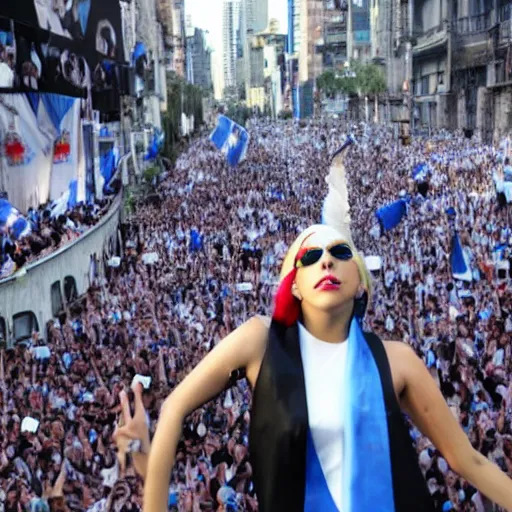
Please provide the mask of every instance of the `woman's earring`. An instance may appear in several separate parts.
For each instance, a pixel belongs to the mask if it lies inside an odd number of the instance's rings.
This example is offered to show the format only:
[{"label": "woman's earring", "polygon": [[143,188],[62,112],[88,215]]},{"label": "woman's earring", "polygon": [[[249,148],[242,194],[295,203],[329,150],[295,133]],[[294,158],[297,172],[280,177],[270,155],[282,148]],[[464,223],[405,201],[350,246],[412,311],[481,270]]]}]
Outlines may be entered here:
[{"label": "woman's earring", "polygon": [[365,293],[366,293],[365,289],[361,286],[360,286],[357,293],[356,298],[357,300],[362,299]]}]

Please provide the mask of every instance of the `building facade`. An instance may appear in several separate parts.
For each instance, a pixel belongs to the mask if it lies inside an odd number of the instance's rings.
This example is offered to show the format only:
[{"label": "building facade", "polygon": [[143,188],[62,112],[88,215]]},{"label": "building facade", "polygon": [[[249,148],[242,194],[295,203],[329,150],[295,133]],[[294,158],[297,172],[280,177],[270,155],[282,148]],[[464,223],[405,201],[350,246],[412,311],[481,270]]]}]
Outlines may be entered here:
[{"label": "building facade", "polygon": [[[125,5],[121,11],[126,51],[130,57],[137,43],[143,44],[146,63],[138,76],[136,72],[134,98],[125,98],[126,104],[124,110],[132,112],[131,117],[125,121],[134,128],[149,124],[161,129],[161,112],[167,110],[167,90],[166,75],[167,51],[165,28],[161,21],[161,11],[157,0],[138,0]],[[129,131],[130,125],[124,127]]]},{"label": "building facade", "polygon": [[332,2],[328,2],[325,14],[325,18],[323,30],[323,69],[335,69],[342,70],[348,59],[347,34],[348,24],[348,4],[345,2],[341,3]]},{"label": "building facade", "polygon": [[204,30],[197,28],[193,28],[193,35],[187,37],[187,76],[190,83],[200,86],[206,91],[210,91],[213,86],[212,80],[211,57],[211,52],[207,45]]},{"label": "building facade", "polygon": [[222,34],[223,38],[223,63],[224,89],[236,87],[237,83],[237,67],[239,67],[239,60],[243,55],[243,51],[241,35],[242,27],[242,0],[224,0],[223,7]]},{"label": "building facade", "polygon": [[268,0],[244,0],[246,4],[246,14],[247,20],[246,25],[247,31],[251,31],[255,33],[263,31],[267,29],[268,19]]},{"label": "building facade", "polygon": [[263,89],[263,97],[258,94],[258,98],[262,102],[257,106],[265,113],[275,118],[283,109],[284,103],[284,97],[286,90],[286,61],[285,56],[287,41],[287,34],[279,34],[279,25],[276,20],[271,20],[269,24],[269,30],[258,33],[253,39],[253,48],[257,48],[261,53],[258,61],[250,64],[258,70],[252,72],[251,80],[256,77],[258,83],[251,81],[251,87],[256,86]]},{"label": "building facade", "polygon": [[317,77],[323,72],[323,57],[321,52],[316,49],[323,44],[324,17],[325,7],[324,0],[301,0],[300,23],[301,30],[299,50],[299,80],[301,84],[308,82],[315,82]]},{"label": "building facade", "polygon": [[443,0],[439,2],[428,0],[422,2],[415,0],[412,9],[413,32],[414,38],[412,87],[414,98],[413,118],[416,125],[433,128],[464,129],[468,135],[477,132],[488,142],[496,140],[512,127],[511,111],[512,87],[510,83],[512,58],[511,43],[511,14],[510,1],[498,0]]},{"label": "building facade", "polygon": [[371,59],[371,40],[370,36],[371,32],[370,19],[370,0],[350,0],[348,7],[348,38],[347,51],[349,59],[354,59],[358,61],[366,63]]},{"label": "building facade", "polygon": [[184,0],[168,0],[166,1],[171,2],[173,27],[172,34],[172,44],[171,48],[172,52],[172,70],[181,77],[186,77],[185,62],[186,62],[185,45],[186,41],[185,24],[185,7]]}]

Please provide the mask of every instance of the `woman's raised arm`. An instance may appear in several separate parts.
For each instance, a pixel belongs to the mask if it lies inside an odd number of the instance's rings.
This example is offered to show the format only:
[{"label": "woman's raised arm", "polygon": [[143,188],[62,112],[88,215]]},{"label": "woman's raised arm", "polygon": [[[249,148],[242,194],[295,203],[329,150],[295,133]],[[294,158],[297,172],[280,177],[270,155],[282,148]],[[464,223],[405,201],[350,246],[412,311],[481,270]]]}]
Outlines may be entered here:
[{"label": "woman's raised arm", "polygon": [[344,162],[347,153],[347,149],[355,143],[354,139],[350,136],[347,140],[334,154],[332,158],[331,165],[326,181],[329,187],[327,196],[324,201],[322,212],[322,223],[327,225],[346,235],[351,237],[350,228],[351,221],[350,212],[350,208],[347,185],[346,172]]},{"label": "woman's raised arm", "polygon": [[167,512],[168,492],[171,471],[174,463],[176,449],[181,433],[183,420],[186,416],[221,392],[226,387],[233,371],[245,368],[248,374],[254,374],[262,359],[268,337],[268,327],[261,318],[255,317],[245,323],[229,335],[210,352],[171,394],[166,400],[162,408],[155,435],[151,446],[144,492],[144,512]]}]

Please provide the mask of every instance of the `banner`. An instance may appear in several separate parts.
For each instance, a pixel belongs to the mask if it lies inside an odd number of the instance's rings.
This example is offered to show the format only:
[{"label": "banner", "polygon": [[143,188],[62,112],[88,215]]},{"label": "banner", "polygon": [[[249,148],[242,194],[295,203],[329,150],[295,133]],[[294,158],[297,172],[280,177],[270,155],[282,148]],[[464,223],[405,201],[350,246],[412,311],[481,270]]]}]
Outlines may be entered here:
[{"label": "banner", "polygon": [[124,61],[122,31],[121,12],[119,0],[51,0],[15,0],[3,2],[0,8],[0,16],[11,19],[18,23],[25,25],[33,29],[38,28],[54,36],[58,36],[66,39],[70,42],[77,42],[85,48],[95,51],[107,58],[119,61]]},{"label": "banner", "polygon": [[25,94],[0,94],[0,153],[4,158],[5,165],[3,186],[10,202],[24,213],[31,207],[36,208],[50,200],[56,200],[69,192],[77,202],[85,201],[85,183],[86,175],[79,100],[54,95],[36,94],[40,101],[36,102]]},{"label": "banner", "polygon": [[[0,88],[10,92],[46,92],[88,99],[89,117],[93,108],[105,112],[119,111],[120,90],[127,90],[121,82],[125,75],[119,72],[125,60],[119,0],[71,0],[66,2],[42,0],[17,0],[0,6]],[[116,91],[116,95],[104,93]]]},{"label": "banner", "polygon": [[10,202],[17,208],[23,212],[27,211],[29,207],[37,207],[47,201],[49,197],[50,178],[52,170],[52,137],[42,132],[35,114],[27,96],[23,94],[0,95],[0,154],[5,157],[4,178],[3,186]]}]

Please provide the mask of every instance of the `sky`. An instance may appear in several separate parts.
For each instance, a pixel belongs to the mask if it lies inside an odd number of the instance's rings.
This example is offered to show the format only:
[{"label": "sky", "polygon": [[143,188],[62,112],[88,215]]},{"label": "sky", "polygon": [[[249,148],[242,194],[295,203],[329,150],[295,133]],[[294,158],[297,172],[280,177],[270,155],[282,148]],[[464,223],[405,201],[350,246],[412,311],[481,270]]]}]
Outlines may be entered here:
[{"label": "sky", "polygon": [[[193,26],[201,28],[209,31],[208,44],[215,50],[220,52],[222,49],[222,8],[223,0],[185,0],[185,5],[186,15],[191,15]],[[287,0],[268,0],[269,4],[269,19],[276,18],[280,21],[280,33],[286,33],[287,29]]]}]

